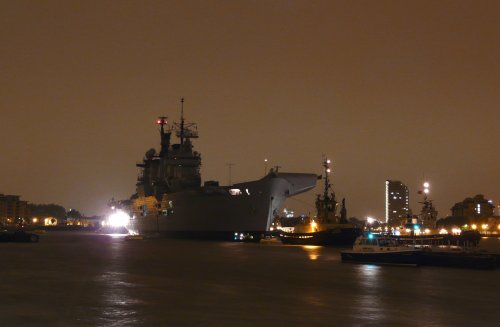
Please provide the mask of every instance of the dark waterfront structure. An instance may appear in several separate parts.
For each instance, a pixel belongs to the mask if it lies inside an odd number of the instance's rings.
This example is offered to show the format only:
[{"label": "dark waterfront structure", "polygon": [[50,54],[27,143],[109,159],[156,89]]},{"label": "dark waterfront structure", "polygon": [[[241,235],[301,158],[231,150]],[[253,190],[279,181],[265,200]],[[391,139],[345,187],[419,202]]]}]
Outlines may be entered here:
[{"label": "dark waterfront structure", "polygon": [[395,227],[400,225],[410,212],[409,209],[409,194],[408,187],[400,181],[390,180],[386,180],[385,185],[385,220],[388,225]]},{"label": "dark waterfront structure", "polygon": [[28,217],[29,215],[29,211],[27,201],[20,200],[20,196],[16,195],[8,195],[0,194],[0,223],[8,225],[13,224]]},{"label": "dark waterfront structure", "polygon": [[468,218],[468,219],[475,218],[481,218],[492,217],[493,213],[494,205],[486,199],[483,194],[478,194],[472,198],[468,197],[461,202],[456,203],[451,209],[453,217]]}]

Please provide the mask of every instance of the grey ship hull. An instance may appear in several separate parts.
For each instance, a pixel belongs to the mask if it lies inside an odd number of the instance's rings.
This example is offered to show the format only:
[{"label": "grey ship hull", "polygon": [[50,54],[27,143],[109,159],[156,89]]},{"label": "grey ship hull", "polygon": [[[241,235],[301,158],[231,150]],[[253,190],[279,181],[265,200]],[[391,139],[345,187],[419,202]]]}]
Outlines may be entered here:
[{"label": "grey ship hull", "polygon": [[[173,203],[172,211],[166,214],[150,214],[146,216],[137,215],[131,219],[128,228],[131,233],[144,235],[151,234],[157,234],[169,237],[231,239],[240,239],[241,235],[250,236],[257,241],[262,233],[268,231],[274,215],[283,204],[286,198],[312,189],[316,184],[317,176],[313,174],[279,173],[272,173],[260,180],[236,184],[230,187],[202,187],[191,190],[167,194],[167,199]],[[239,195],[230,195],[230,189],[241,191]]]}]

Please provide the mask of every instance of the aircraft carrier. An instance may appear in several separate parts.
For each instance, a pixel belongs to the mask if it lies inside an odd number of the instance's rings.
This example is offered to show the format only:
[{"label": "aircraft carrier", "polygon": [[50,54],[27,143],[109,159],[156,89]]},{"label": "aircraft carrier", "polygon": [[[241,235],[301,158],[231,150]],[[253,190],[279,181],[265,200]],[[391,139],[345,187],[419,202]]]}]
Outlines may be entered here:
[{"label": "aircraft carrier", "polygon": [[[180,122],[169,124],[166,117],[159,117],[157,121],[160,134],[160,148],[158,153],[154,148],[147,151],[141,163],[137,164],[140,170],[135,193],[128,202],[128,210],[131,216],[127,226],[130,233],[142,235],[153,234],[169,237],[208,239],[221,239],[243,241],[258,241],[264,233],[268,231],[274,216],[287,198],[312,189],[316,184],[317,176],[313,174],[297,173],[283,173],[273,169],[261,179],[221,187],[217,181],[206,181],[202,186],[200,170],[202,156],[193,149],[192,139],[198,138],[197,126],[184,120],[183,100],[181,99],[181,113]],[[178,137],[178,143],[171,144],[172,135]]]}]

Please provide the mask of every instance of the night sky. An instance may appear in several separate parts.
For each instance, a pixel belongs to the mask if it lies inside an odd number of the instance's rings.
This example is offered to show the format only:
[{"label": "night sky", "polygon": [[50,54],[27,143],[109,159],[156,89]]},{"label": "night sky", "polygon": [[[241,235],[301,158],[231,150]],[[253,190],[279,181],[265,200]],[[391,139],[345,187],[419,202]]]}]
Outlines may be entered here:
[{"label": "night sky", "polygon": [[[500,1],[169,1],[0,1],[0,193],[15,194],[32,203],[57,203],[89,215],[105,213],[107,200],[128,198],[134,191],[138,170],[135,165],[149,148],[160,146],[155,118],[161,114],[178,121],[181,97],[185,98],[185,118],[198,123],[200,138],[193,143],[202,156],[202,179],[228,182],[228,163],[234,163],[232,171],[233,182],[257,179],[264,175],[264,157],[269,159],[268,167],[280,165],[282,171],[320,173],[323,153],[333,160],[332,182],[338,198],[346,197],[349,217],[384,216],[384,180],[401,180],[410,187],[411,207],[416,214],[419,210],[417,190],[424,180],[431,182],[431,196],[441,217],[449,215],[452,204],[479,193],[499,204],[500,198],[499,106],[500,102]],[[301,213],[314,212],[313,206],[316,190],[287,201],[287,206]]]}]

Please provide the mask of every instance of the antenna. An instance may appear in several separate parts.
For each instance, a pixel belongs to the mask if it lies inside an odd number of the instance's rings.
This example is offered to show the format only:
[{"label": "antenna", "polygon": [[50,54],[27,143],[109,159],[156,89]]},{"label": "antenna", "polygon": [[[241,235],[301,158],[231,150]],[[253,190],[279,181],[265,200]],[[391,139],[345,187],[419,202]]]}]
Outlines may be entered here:
[{"label": "antenna", "polygon": [[182,96],[181,101],[181,118],[180,135],[180,144],[183,145],[184,141],[184,122],[183,109],[184,99]]},{"label": "antenna", "polygon": [[228,165],[229,175],[229,184],[227,185],[231,186],[232,184],[231,180],[232,166],[236,165],[233,163],[226,163],[227,167]]},{"label": "antenna", "polygon": [[193,138],[198,138],[198,134],[197,127],[195,123],[186,123],[184,116],[184,109],[183,111],[184,103],[184,98],[181,98],[181,112],[180,123],[174,123],[176,136],[180,139],[180,144],[182,145],[186,142],[184,141]]}]

